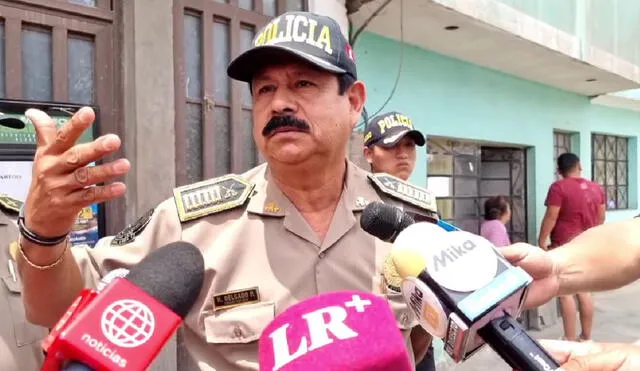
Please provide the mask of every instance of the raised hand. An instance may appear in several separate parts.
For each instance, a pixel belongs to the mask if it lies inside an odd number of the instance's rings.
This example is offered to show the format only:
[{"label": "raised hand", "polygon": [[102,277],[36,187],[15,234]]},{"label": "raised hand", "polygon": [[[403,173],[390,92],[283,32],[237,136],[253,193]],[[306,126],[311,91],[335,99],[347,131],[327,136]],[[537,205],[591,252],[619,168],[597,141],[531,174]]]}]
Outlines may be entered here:
[{"label": "raised hand", "polygon": [[109,200],[123,195],[127,189],[123,183],[117,182],[101,186],[95,184],[106,182],[123,175],[129,170],[130,164],[125,158],[97,166],[86,166],[120,149],[121,142],[118,136],[111,134],[104,135],[89,143],[75,144],[81,135],[95,121],[95,114],[91,108],[83,107],[64,125],[58,130],[53,119],[40,110],[30,109],[25,114],[34,123],[37,139],[37,147],[32,170],[32,180],[25,203],[25,224],[28,229],[41,236],[50,238],[64,235],[70,231],[81,209],[92,204]]}]

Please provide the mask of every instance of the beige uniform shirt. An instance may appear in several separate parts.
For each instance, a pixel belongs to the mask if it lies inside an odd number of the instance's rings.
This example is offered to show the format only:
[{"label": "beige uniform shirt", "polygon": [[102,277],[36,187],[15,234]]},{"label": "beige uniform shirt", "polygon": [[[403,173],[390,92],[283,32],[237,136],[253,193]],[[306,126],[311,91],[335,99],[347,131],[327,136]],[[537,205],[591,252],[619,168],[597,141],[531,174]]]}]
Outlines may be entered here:
[{"label": "beige uniform shirt", "polygon": [[47,329],[33,325],[27,322],[21,297],[22,285],[15,263],[9,252],[9,247],[12,242],[17,240],[18,230],[15,221],[0,211],[0,276],[2,280],[0,291],[1,296],[0,303],[0,371],[16,371],[39,370],[44,358],[40,342],[47,334]]},{"label": "beige uniform shirt", "polygon": [[[258,370],[258,340],[263,329],[284,309],[305,299],[321,293],[344,290],[358,290],[387,295],[397,318],[398,325],[408,340],[410,328],[418,324],[404,303],[400,294],[387,292],[381,278],[382,267],[391,245],[380,241],[360,228],[359,218],[368,201],[386,200],[418,212],[419,208],[377,190],[365,171],[348,162],[345,186],[326,237],[322,242],[299,212],[272,181],[266,163],[238,177],[231,175],[176,189],[175,197],[162,203],[152,212],[116,236],[116,246],[110,237],[102,239],[94,249],[72,249],[88,285],[95,286],[101,276],[112,269],[134,265],[153,249],[178,240],[190,242],[202,251],[206,264],[205,281],[200,297],[185,320],[181,335],[186,352],[179,354],[179,370],[212,370],[221,371]],[[384,181],[391,191],[412,192],[385,178],[377,181]]]}]

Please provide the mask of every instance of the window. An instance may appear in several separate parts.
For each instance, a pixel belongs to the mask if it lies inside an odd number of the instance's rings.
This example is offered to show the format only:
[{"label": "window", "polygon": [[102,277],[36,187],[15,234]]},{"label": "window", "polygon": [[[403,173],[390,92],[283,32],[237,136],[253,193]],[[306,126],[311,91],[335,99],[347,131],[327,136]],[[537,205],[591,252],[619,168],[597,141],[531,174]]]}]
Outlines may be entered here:
[{"label": "window", "polygon": [[241,173],[259,164],[260,158],[252,137],[252,99],[247,85],[227,78],[226,69],[232,58],[250,48],[256,31],[269,21],[271,17],[289,10],[305,10],[306,0],[237,0],[237,7],[232,6],[228,0],[183,0],[176,18],[181,20],[175,28],[176,33],[181,33],[176,44],[176,70],[182,72],[176,75],[176,85],[183,87],[176,92],[176,148],[178,155],[176,159],[176,178],[179,185],[230,173]]},{"label": "window", "polygon": [[[114,93],[119,83],[119,45],[115,28],[116,13],[111,7],[112,0],[73,0],[49,1],[5,1],[0,3],[0,99],[50,101],[58,103],[90,104],[97,106],[98,123],[96,136],[103,132],[122,134],[122,121],[117,119],[118,111],[114,103],[118,96]],[[104,205],[106,217],[106,234],[113,234],[122,228],[121,222],[124,218],[124,201],[117,200]]]},{"label": "window", "polygon": [[592,171],[593,181],[605,187],[606,203],[608,209],[624,209],[628,208],[628,138],[606,135],[592,134]]},{"label": "window", "polygon": [[554,131],[553,135],[554,137],[554,152],[553,165],[555,180],[560,180],[561,178],[557,171],[557,159],[561,154],[566,153],[572,152],[571,139],[572,141],[572,133],[560,132]]}]

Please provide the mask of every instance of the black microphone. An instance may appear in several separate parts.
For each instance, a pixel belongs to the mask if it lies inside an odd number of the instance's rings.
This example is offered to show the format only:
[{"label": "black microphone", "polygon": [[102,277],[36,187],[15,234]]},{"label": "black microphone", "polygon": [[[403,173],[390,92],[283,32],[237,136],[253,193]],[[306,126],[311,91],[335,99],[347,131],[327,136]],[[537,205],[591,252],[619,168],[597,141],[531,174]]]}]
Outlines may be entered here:
[{"label": "black microphone", "polygon": [[415,219],[408,214],[396,207],[378,201],[369,203],[364,209],[360,221],[360,225],[365,231],[383,241],[393,243],[398,234],[407,227],[415,223]]},{"label": "black microphone", "polygon": [[532,278],[521,268],[512,266],[490,242],[480,236],[457,230],[453,231],[433,223],[417,223],[408,225],[398,222],[398,209],[392,206],[381,204],[370,209],[373,214],[361,216],[368,219],[366,231],[376,236],[394,236],[394,245],[391,251],[392,260],[401,279],[401,290],[407,304],[417,316],[422,326],[433,336],[444,338],[446,352],[457,362],[464,361],[477,352],[484,344],[488,344],[512,367],[522,371],[542,371],[555,370],[559,365],[535,340],[531,338],[515,319],[520,312]]},{"label": "black microphone", "polygon": [[84,290],[42,344],[48,356],[41,370],[75,370],[114,369],[143,370],[148,367],[191,309],[200,294],[204,278],[204,260],[200,251],[192,244],[180,241],[169,244],[152,252],[129,271],[114,272],[112,282],[104,284],[100,293],[90,290]]}]

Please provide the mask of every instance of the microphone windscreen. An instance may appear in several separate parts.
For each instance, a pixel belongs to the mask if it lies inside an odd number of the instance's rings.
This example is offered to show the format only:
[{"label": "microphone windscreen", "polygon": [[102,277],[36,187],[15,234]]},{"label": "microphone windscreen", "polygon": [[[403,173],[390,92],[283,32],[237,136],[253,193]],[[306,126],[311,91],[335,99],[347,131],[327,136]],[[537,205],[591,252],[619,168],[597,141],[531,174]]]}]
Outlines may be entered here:
[{"label": "microphone windscreen", "polygon": [[397,207],[379,202],[372,202],[367,205],[363,211],[360,221],[361,227],[367,232],[383,241],[392,242],[395,236],[403,229],[416,222],[411,216],[405,213]]},{"label": "microphone windscreen", "polygon": [[315,296],[288,308],[271,322],[263,332],[259,341],[259,363],[261,371],[342,371],[346,370],[355,371],[414,371],[411,363],[404,339],[398,327],[389,303],[383,298],[370,293],[350,291],[342,291]]},{"label": "microphone windscreen", "polygon": [[204,277],[204,259],[200,251],[192,244],[182,241],[178,241],[164,246],[153,251],[138,264],[131,268],[126,279],[147,293],[155,299],[165,305],[182,318],[186,316],[196,301],[202,288]]}]

